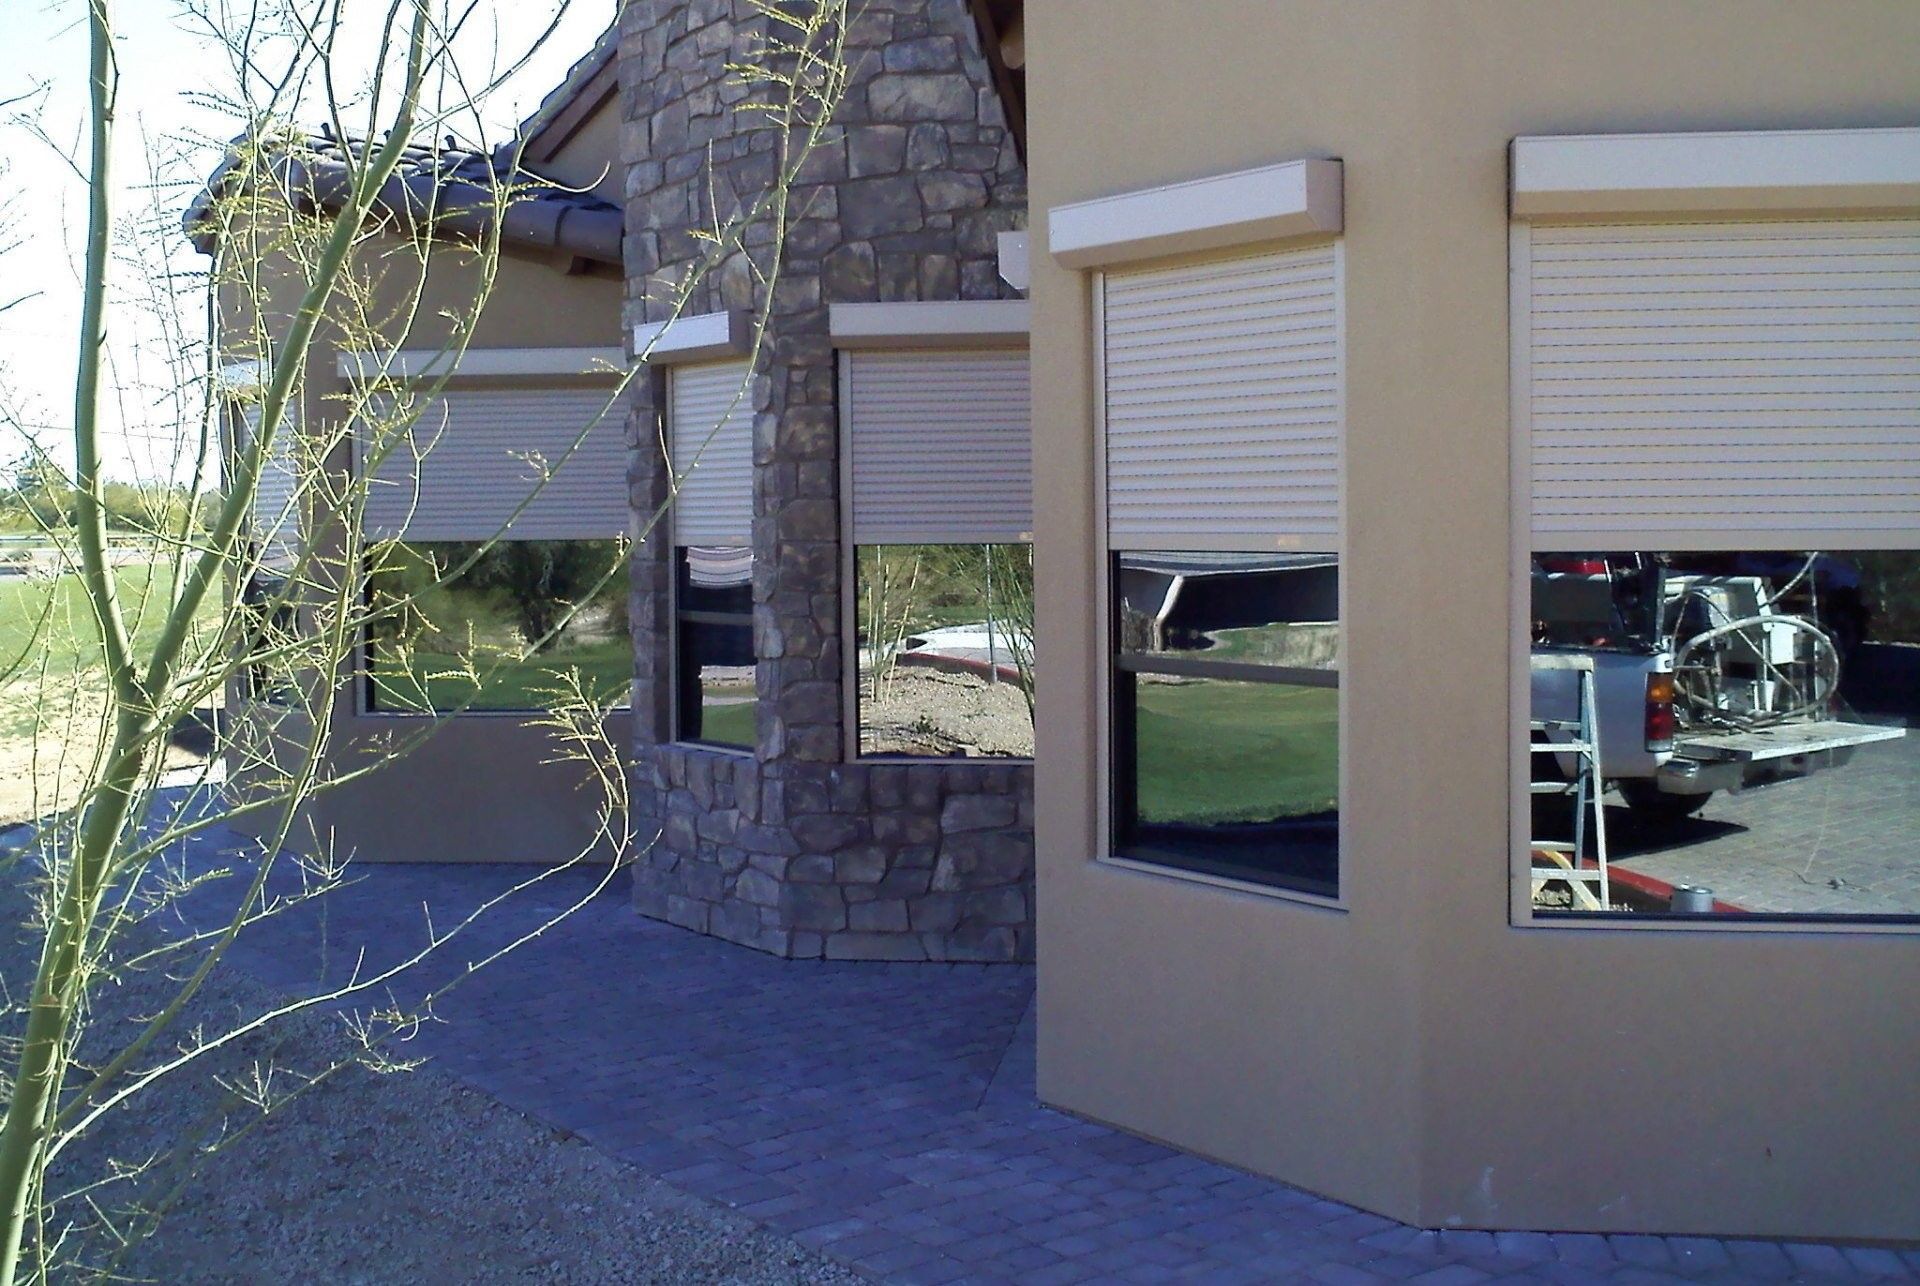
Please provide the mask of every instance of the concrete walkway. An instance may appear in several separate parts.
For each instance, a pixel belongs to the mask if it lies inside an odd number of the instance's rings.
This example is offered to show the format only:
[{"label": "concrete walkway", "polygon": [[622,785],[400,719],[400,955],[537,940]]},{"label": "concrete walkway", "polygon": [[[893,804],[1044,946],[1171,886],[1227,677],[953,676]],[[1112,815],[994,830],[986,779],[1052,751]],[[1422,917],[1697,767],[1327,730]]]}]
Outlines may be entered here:
[{"label": "concrete walkway", "polygon": [[[1424,1232],[1037,1106],[1033,1086],[1030,970],[1010,967],[783,962],[640,918],[626,906],[624,879],[557,928],[461,986],[412,1049],[521,1112],[568,1131],[688,1192],[725,1204],[878,1280],[912,1282],[1367,1282],[1387,1279],[1460,1284],[1505,1276],[1569,1282],[1817,1280],[1920,1276],[1920,1252],[1680,1238]],[[360,867],[360,883],[327,899],[325,912],[287,917],[238,950],[237,964],[276,986],[298,990],[365,960],[391,959],[422,935],[426,907],[439,928],[528,871],[498,867]],[[490,915],[479,933],[442,953],[428,972],[442,979],[479,951],[510,939],[589,887],[588,873],[574,871]]]}]

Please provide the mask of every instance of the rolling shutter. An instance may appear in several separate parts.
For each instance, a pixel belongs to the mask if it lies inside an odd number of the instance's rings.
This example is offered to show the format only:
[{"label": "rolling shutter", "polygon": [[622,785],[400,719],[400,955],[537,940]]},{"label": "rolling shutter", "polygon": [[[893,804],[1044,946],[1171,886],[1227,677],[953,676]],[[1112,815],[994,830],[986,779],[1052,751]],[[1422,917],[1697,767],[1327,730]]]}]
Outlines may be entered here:
[{"label": "rolling shutter", "polygon": [[[526,505],[506,531],[510,538],[536,540],[609,538],[625,534],[629,524],[623,400],[609,407],[610,385],[571,388],[450,390],[425,405],[403,443],[382,461],[367,491],[366,526],[369,534],[421,540],[474,540],[494,535],[524,501]],[[385,410],[392,402],[378,397],[372,404]]]},{"label": "rolling shutter", "polygon": [[949,351],[852,352],[846,355],[848,433],[853,541],[857,544],[1016,543],[1032,539],[1031,431],[1028,354],[1024,351]]},{"label": "rolling shutter", "polygon": [[1720,547],[1729,533],[1809,548],[1829,533],[1869,544],[1920,527],[1920,219],[1532,226],[1517,244],[1516,326],[1523,328],[1522,398],[1526,409],[1532,539],[1535,549],[1670,546]]},{"label": "rolling shutter", "polygon": [[[266,457],[262,462],[251,509],[251,536],[259,547],[263,565],[285,569],[297,559],[300,545],[300,517],[297,505],[297,472],[294,453],[294,436],[298,431],[298,422],[289,406]],[[236,447],[244,451],[259,431],[263,406],[256,400],[240,404]]]},{"label": "rolling shutter", "polygon": [[1117,549],[1272,547],[1337,550],[1339,540],[1343,394],[1339,246],[1326,244],[1180,267],[1113,273],[1105,277],[1103,340],[1107,502],[1110,546]]},{"label": "rolling shutter", "polygon": [[675,545],[750,546],[753,509],[753,395],[748,364],[744,359],[672,367],[669,377],[669,464],[680,483],[674,501],[673,529]]}]

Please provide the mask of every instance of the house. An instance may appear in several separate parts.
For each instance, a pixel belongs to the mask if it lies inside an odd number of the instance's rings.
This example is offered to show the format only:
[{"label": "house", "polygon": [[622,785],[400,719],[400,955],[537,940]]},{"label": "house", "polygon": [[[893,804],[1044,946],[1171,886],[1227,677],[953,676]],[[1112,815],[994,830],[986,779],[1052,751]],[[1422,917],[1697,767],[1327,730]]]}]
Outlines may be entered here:
[{"label": "house", "polygon": [[[253,523],[266,568],[334,582],[344,543],[317,486],[294,493],[303,453],[341,474],[361,467],[368,441],[351,423],[376,378],[400,390],[445,376],[443,393],[418,419],[424,463],[413,469],[404,443],[367,493],[367,535],[405,537],[404,551],[447,553],[501,531],[541,552],[606,549],[628,530],[624,407],[607,405],[620,384],[621,217],[607,139],[616,132],[612,41],[602,42],[576,66],[510,146],[489,155],[424,139],[409,148],[381,200],[388,220],[364,237],[349,275],[357,284],[350,303],[333,306],[317,333],[292,412],[262,478]],[[345,675],[324,705],[331,738],[322,774],[346,777],[418,735],[426,707],[470,700],[468,711],[378,770],[314,794],[291,832],[296,843],[379,860],[557,860],[604,848],[581,764],[554,762],[549,733],[511,697],[463,691],[457,680],[420,677],[454,665],[423,643],[406,681]],[[268,143],[258,157],[230,156],[186,214],[186,229],[220,274],[220,337],[233,431],[246,433],[260,358],[280,333],[309,277],[290,224],[274,215],[290,201],[311,212],[336,210],[345,193],[343,152],[356,142],[322,135]],[[272,692],[232,692],[230,709],[268,698],[264,719],[282,745],[301,746],[323,707],[272,705]],[[455,370],[444,369],[451,317],[471,312],[489,269],[493,300],[476,318]],[[543,490],[524,455],[530,450],[564,462]],[[608,736],[624,741],[630,717],[618,708],[605,721]],[[275,778],[274,767],[237,764],[239,782]],[[365,639],[372,670],[397,638]],[[314,566],[283,567],[300,542],[314,551]],[[257,174],[258,199],[234,193],[242,173]],[[498,256],[478,254],[472,242],[497,231]],[[311,524],[303,543],[292,538],[296,524]],[[414,235],[428,217],[435,236]]]},{"label": "house", "polygon": [[[703,228],[741,208],[773,170],[761,103],[726,71],[768,20],[747,0],[635,0],[621,11],[597,141],[616,137],[624,230],[619,343],[645,366],[632,382],[626,510],[667,515],[634,553],[631,600],[633,801],[649,845],[632,873],[639,912],[792,959],[1038,960],[1040,1091],[1045,1101],[1425,1227],[1920,1238],[1915,924],[1920,815],[1899,708],[1912,688],[1920,507],[1920,99],[1910,66],[1920,12],[1895,0],[1747,13],[1735,4],[1418,3],[1393,13],[1317,0],[1210,0],[1177,22],[1150,0],[893,0],[861,7],[846,32],[851,75],[833,130],[797,174],[774,289],[759,289],[744,250],[680,295]],[[1746,593],[1768,612],[1745,680],[1880,721],[1879,741],[1776,756],[1779,786],[1716,799],[1696,824],[1614,806],[1595,767],[1581,814],[1620,840],[1611,856],[1537,835],[1533,711],[1534,571],[1651,612],[1656,633],[1714,594]],[[1032,627],[1008,630],[1035,674],[1031,756],[906,745],[878,726],[886,611],[905,549],[945,569],[1031,566]],[[1610,636],[1569,672],[1640,664],[1649,751],[1775,730],[1703,695],[1694,637],[1634,652]],[[1883,587],[1868,635],[1842,649],[1818,626],[1818,549]],[[1731,584],[1705,554],[1767,555],[1788,570]],[[442,789],[450,760],[404,765],[411,797]],[[526,753],[476,722],[469,763]],[[390,802],[363,823],[426,850]],[[601,332],[475,345],[606,345]],[[1806,875],[1844,847],[1845,873]],[[1589,867],[1606,897],[1582,910]]]}]

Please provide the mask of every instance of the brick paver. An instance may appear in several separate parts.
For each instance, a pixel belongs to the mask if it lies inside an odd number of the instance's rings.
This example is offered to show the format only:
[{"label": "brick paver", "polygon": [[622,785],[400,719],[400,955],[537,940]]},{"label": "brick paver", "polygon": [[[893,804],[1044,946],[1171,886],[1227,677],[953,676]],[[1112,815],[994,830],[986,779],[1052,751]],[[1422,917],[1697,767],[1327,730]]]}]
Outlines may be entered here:
[{"label": "brick paver", "polygon": [[1902,740],[1861,747],[1849,764],[1740,793],[1715,795],[1695,819],[1649,823],[1622,806],[1609,807],[1608,822],[1615,858],[1623,866],[1672,883],[1710,887],[1719,898],[1755,911],[1819,914],[1920,914],[1920,857],[1914,842],[1920,831],[1920,730],[1911,730]]},{"label": "brick paver", "polygon": [[[1469,1283],[1498,1278],[1633,1282],[1920,1276],[1920,1254],[1705,1239],[1425,1232],[1037,1105],[1033,1088],[1030,968],[782,961],[644,919],[629,909],[619,882],[563,923],[461,985],[411,1048],[504,1103],[881,1280],[909,1283],[1246,1282],[1292,1281]],[[427,907],[439,928],[529,871],[496,867],[360,867],[360,882],[326,899],[326,914],[289,915],[235,950],[238,965],[282,988],[309,988],[320,975],[323,945],[330,972],[392,959],[421,937]],[[591,887],[577,870],[516,898],[420,972],[441,979]]]}]

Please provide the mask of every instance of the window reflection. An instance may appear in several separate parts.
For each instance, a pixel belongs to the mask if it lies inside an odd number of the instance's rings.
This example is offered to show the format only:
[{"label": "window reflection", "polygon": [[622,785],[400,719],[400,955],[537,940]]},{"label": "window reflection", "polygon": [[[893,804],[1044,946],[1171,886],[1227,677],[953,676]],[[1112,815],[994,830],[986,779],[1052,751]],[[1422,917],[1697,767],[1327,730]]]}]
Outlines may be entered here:
[{"label": "window reflection", "polygon": [[752,552],[750,548],[691,546],[678,550],[676,598],[678,665],[677,722],[679,739],[750,749],[756,744],[756,688],[752,608]]},{"label": "window reflection", "polygon": [[1920,554],[1910,551],[1637,551],[1539,552],[1532,557],[1529,668],[1527,862],[1534,915],[1730,915],[1912,917],[1920,914],[1920,745],[1909,732],[1920,712]]},{"label": "window reflection", "polygon": [[1114,722],[1116,848],[1125,856],[1327,895],[1337,894],[1339,838],[1338,563],[1331,555],[1139,553],[1116,558]]}]

